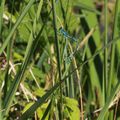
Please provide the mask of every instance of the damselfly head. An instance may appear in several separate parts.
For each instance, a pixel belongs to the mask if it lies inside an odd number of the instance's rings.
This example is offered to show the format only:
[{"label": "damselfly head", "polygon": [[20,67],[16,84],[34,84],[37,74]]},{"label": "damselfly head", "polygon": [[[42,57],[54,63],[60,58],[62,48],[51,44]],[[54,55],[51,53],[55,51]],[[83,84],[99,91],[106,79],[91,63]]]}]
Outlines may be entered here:
[{"label": "damselfly head", "polygon": [[65,28],[60,27],[58,31],[59,34],[63,36],[65,37],[63,38],[68,38],[69,39],[73,42],[77,42],[77,39],[69,34],[68,32],[63,29]]}]

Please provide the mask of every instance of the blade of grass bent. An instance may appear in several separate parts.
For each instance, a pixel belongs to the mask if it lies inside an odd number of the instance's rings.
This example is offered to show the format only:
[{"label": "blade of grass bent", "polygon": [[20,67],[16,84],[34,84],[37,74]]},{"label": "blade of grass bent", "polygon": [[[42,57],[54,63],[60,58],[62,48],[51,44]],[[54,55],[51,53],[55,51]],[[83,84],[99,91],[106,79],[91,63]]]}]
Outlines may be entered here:
[{"label": "blade of grass bent", "polygon": [[35,0],[30,0],[28,4],[25,8],[22,13],[17,20],[15,24],[10,32],[8,36],[4,42],[1,48],[0,49],[0,55],[6,47],[8,43],[10,40],[10,39],[17,28],[26,14],[31,7]]},{"label": "blade of grass bent", "polygon": [[63,80],[60,82],[55,84],[57,85],[53,85],[55,86],[53,87],[44,95],[36,102],[24,113],[23,114],[20,118],[19,120],[25,120],[33,115],[33,114],[37,109],[39,107],[43,104],[52,93],[56,90],[65,79]]},{"label": "blade of grass bent", "polygon": [[[66,76],[62,79],[61,83],[58,83],[53,87],[40,99],[35,103],[21,116],[20,120],[25,120],[29,117],[33,115],[32,114],[37,110],[37,108],[41,106],[52,93],[58,88],[60,84],[66,80],[67,77],[68,79],[69,75],[68,75]],[[107,45],[102,48],[92,57],[89,59],[92,59],[102,51],[106,48],[104,47],[109,47],[113,42],[117,42],[115,41],[119,39],[119,37],[117,38],[113,41],[111,42]],[[78,67],[74,69],[70,74],[70,75],[74,73],[76,70],[77,68],[78,70]],[[114,91],[118,91],[117,90],[119,86],[116,86],[114,90],[113,92],[114,94],[115,92]],[[86,63],[90,61],[88,60],[86,61],[81,65],[87,64]],[[111,97],[113,95],[112,93]]]},{"label": "blade of grass bent", "polygon": [[108,110],[109,106],[113,99],[116,94],[116,93],[119,89],[120,88],[120,84],[118,83],[113,90],[109,98],[107,99],[106,103],[103,108],[102,111],[101,111],[99,116],[97,120],[104,120],[104,118]]},{"label": "blade of grass bent", "polygon": [[[14,81],[11,86],[7,95],[5,99],[3,108],[6,110],[4,113],[5,116],[8,112],[13,99],[15,93],[19,85],[24,74],[26,69],[31,57],[33,54],[39,41],[39,39],[46,24],[45,23],[43,24],[41,29],[36,37],[33,42],[31,40],[27,47],[25,58],[23,64],[22,64],[20,69],[17,74]],[[50,11],[48,17],[50,15],[51,11],[50,9]],[[47,18],[46,22],[48,20]],[[34,44],[31,44],[32,43]]]},{"label": "blade of grass bent", "polygon": [[[93,60],[96,56],[102,52],[103,52],[104,49],[111,46],[109,45],[113,45],[112,44],[117,42],[120,38],[120,36],[117,37],[108,43],[108,44],[104,46],[100,49],[96,51],[94,55],[90,57],[85,61],[82,63],[69,74],[71,75],[72,74],[78,69],[82,67],[91,60]],[[70,75],[66,76],[65,77],[66,73],[66,71],[64,74],[64,78],[70,77],[68,76]],[[70,63],[68,67],[67,69],[69,69]]]},{"label": "blade of grass bent", "polygon": [[[78,69],[83,66],[91,60],[95,58],[96,56],[102,52],[103,52],[104,49],[111,46],[111,45],[116,43],[120,38],[120,36],[119,36],[115,38],[106,45],[101,48],[95,52],[95,54],[87,59],[87,60],[82,63],[70,73],[70,76],[72,74]],[[63,79],[69,77],[69,75],[67,77],[66,74],[70,66],[70,63],[69,63],[66,70],[63,75],[62,78]]]},{"label": "blade of grass bent", "polygon": [[4,113],[5,116],[8,112],[14,96],[17,89],[19,85],[24,74],[28,64],[29,64],[30,59],[33,54],[36,47],[38,43],[39,39],[44,27],[44,24],[36,38],[33,42],[33,43],[29,49],[27,53],[26,58],[21,66],[20,70],[18,72],[12,85],[11,86],[9,91],[6,97],[4,102],[4,106],[3,106],[6,111]]}]

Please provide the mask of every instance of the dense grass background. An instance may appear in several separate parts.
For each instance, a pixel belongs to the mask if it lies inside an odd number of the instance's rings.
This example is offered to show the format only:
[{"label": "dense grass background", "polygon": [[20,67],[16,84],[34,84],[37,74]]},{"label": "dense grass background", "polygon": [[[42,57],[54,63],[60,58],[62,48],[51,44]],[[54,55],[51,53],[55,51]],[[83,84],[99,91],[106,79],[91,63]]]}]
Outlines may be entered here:
[{"label": "dense grass background", "polygon": [[120,89],[119,79],[120,65],[119,61],[120,57],[120,0],[49,0],[1,0],[0,3],[0,120],[75,120],[120,120],[120,111],[119,107]]}]

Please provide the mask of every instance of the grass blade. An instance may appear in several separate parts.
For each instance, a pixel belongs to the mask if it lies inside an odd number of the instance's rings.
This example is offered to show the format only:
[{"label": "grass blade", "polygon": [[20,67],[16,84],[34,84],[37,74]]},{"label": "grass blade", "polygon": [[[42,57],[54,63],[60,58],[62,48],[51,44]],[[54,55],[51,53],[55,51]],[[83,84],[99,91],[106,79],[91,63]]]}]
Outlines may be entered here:
[{"label": "grass blade", "polygon": [[[57,55],[57,62],[58,66],[59,78],[60,82],[62,80],[62,76],[61,67],[60,54],[59,47],[59,43],[57,35],[57,24],[56,19],[57,21],[56,17],[56,13],[55,4],[55,0],[52,0],[52,5],[53,11],[52,9],[53,13],[53,22],[55,37],[55,43]],[[62,107],[63,109],[62,104],[62,87],[60,84],[60,120],[64,119],[63,118],[63,116],[62,111],[63,113]]]},{"label": "grass blade", "polygon": [[113,90],[110,96],[107,100],[106,103],[103,108],[102,111],[101,111],[99,116],[97,120],[104,120],[104,118],[108,110],[109,106],[113,99],[120,87],[120,84],[118,82],[117,84]]},{"label": "grass blade", "polygon": [[29,48],[28,46],[29,50],[25,51],[27,52],[27,56],[26,54],[25,59],[22,65],[21,66],[21,67],[15,78],[14,82],[12,84],[6,97],[4,103],[4,109],[6,109],[6,111],[4,113],[5,116],[7,114],[11,104],[16,91],[19,85],[24,74],[27,67],[27,65],[28,65],[32,55],[33,55],[35,49],[37,44],[38,44],[39,39],[44,27],[44,24],[40,31],[33,43],[31,45],[31,41],[29,45],[28,43]]},{"label": "grass blade", "polygon": [[63,81],[62,81],[58,83],[55,83],[57,84],[53,87],[43,96],[36,102],[24,113],[23,114],[19,120],[25,120],[33,115],[33,114],[37,109],[39,107],[43,104],[52,93],[60,86]]},{"label": "grass blade", "polygon": [[[108,61],[107,63],[108,57],[108,52],[107,47],[104,51],[104,63],[103,70],[104,68],[103,73],[103,100],[105,103],[106,99],[107,92],[108,82]],[[107,45],[108,41],[108,18],[107,20],[108,15],[107,17],[108,11],[107,5],[108,1],[106,0],[104,1],[105,7],[104,14],[105,18],[105,22],[104,20],[105,26],[105,32],[104,45]]]},{"label": "grass blade", "polygon": [[8,36],[4,42],[1,48],[0,49],[0,55],[6,47],[12,36],[15,31],[23,19],[26,14],[33,4],[35,0],[30,0],[28,4],[25,8],[20,16],[17,20],[14,26],[10,32]]},{"label": "grass blade", "polygon": [[4,8],[5,0],[1,0],[0,3],[0,36],[1,34],[2,27],[3,23],[2,25],[3,21],[3,16]]}]

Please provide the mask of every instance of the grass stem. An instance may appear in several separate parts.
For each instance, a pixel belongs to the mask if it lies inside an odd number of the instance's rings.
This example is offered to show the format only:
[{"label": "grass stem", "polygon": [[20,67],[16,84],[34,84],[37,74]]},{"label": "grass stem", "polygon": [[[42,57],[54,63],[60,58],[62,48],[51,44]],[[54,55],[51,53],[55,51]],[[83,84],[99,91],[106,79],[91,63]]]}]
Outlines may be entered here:
[{"label": "grass stem", "polygon": [[[57,62],[58,66],[59,78],[60,82],[62,80],[62,76],[61,67],[60,57],[59,44],[57,34],[57,23],[56,19],[57,21],[56,14],[55,6],[55,2],[56,1],[52,0],[52,4],[53,14],[53,23],[54,29],[55,39],[55,43],[57,55]],[[63,112],[62,107],[62,85],[60,85],[60,120],[64,119],[63,118],[63,117],[62,110]]]},{"label": "grass stem", "polygon": [[[107,61],[108,57],[108,52],[107,47],[104,51],[104,72],[103,70],[104,74],[103,72],[104,77],[102,78],[104,78],[103,81],[104,79],[103,84],[104,84],[103,87],[103,91],[104,95],[103,99],[105,99],[102,101],[106,101],[107,88],[108,80],[108,66],[106,65],[108,65]],[[107,20],[108,15],[107,17],[108,11],[107,6],[108,0],[104,0],[104,5],[105,3],[104,7],[104,11],[105,21],[104,20],[105,26],[105,32],[104,45],[107,45],[108,41],[108,18]]]}]

